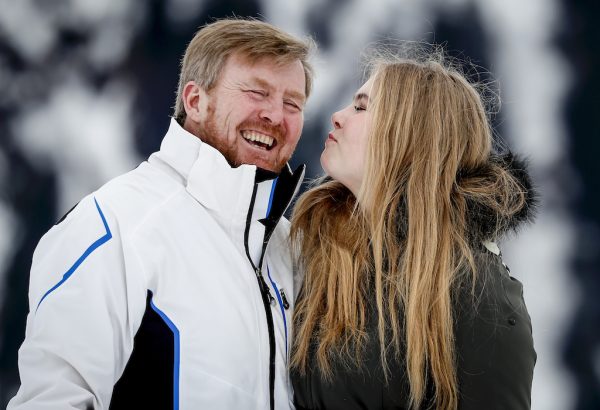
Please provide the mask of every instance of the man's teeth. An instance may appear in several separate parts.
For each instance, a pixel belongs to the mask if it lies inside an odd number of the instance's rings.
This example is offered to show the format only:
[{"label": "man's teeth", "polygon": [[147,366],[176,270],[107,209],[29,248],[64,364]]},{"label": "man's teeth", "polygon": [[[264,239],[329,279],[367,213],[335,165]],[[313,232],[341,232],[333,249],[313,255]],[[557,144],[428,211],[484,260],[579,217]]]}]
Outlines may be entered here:
[{"label": "man's teeth", "polygon": [[254,132],[244,132],[242,135],[246,140],[259,142],[271,147],[274,141],[272,137]]}]

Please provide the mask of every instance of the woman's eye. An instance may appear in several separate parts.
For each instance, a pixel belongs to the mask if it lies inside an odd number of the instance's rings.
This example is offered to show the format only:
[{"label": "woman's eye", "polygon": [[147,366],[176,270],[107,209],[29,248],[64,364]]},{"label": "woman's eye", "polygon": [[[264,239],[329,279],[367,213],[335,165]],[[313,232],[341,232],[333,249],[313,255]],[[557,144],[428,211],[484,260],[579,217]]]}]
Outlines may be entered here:
[{"label": "woman's eye", "polygon": [[355,111],[366,111],[366,107],[362,106],[354,106]]}]

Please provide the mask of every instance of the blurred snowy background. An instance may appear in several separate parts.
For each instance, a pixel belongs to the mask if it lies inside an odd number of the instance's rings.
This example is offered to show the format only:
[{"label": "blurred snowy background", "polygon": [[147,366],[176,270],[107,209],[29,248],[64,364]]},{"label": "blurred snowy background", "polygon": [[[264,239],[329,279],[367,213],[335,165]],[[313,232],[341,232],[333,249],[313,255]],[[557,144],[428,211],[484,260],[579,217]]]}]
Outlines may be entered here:
[{"label": "blurred snowy background", "polygon": [[467,58],[492,73],[499,83],[503,104],[494,124],[508,147],[530,157],[533,174],[543,196],[538,222],[503,246],[505,261],[524,284],[526,299],[532,319],[538,360],[534,374],[533,410],[600,409],[600,239],[600,171],[599,83],[600,57],[599,1],[586,0],[248,0],[242,1],[212,0],[0,0],[0,409],[4,407],[18,387],[17,350],[24,336],[28,279],[32,253],[41,235],[82,197],[111,178],[131,169],[157,148],[168,125],[177,83],[179,58],[198,27],[221,16],[257,16],[297,35],[312,35],[320,46],[314,60],[317,75],[314,92],[307,106],[305,132],[292,163],[306,162],[311,178],[321,173],[318,157],[326,137],[331,113],[348,102],[360,81],[360,52],[373,41],[412,40],[441,43],[458,58]]}]

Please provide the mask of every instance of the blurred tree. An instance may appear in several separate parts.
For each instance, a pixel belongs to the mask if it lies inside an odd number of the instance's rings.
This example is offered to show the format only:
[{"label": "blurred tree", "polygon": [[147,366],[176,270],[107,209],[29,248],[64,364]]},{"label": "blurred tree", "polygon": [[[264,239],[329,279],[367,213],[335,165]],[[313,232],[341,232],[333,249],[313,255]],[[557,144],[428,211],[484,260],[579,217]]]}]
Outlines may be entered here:
[{"label": "blurred tree", "polygon": [[563,7],[566,12],[562,36],[557,40],[571,65],[574,83],[565,107],[566,122],[571,136],[571,157],[582,185],[579,198],[573,205],[574,213],[580,216],[582,222],[579,231],[576,253],[573,263],[574,280],[578,282],[581,297],[572,317],[570,328],[566,337],[563,358],[574,378],[577,391],[576,410],[587,410],[600,409],[600,275],[600,212],[600,123],[598,119],[598,108],[600,100],[600,55],[597,48],[600,43],[600,28],[597,21],[600,16],[600,3],[592,0],[563,0]]}]

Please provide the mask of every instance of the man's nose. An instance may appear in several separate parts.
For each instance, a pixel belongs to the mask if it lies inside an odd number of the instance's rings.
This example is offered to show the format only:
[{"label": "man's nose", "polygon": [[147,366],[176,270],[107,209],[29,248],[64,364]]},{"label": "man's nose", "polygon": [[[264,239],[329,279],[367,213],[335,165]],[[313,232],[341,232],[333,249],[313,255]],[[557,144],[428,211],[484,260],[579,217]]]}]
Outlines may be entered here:
[{"label": "man's nose", "polygon": [[260,110],[259,115],[261,119],[271,124],[280,124],[283,120],[284,113],[283,112],[283,104],[278,104],[274,102],[266,103],[265,106]]}]

